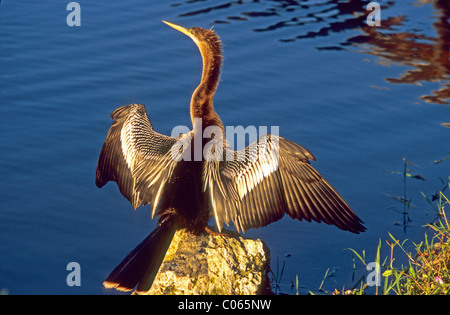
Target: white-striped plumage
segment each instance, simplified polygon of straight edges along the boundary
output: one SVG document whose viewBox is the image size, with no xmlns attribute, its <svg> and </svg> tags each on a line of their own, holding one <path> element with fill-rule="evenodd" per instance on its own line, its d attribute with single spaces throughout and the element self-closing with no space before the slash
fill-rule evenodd
<svg viewBox="0 0 450 315">
<path fill-rule="evenodd" d="M 244 231 L 249 228 L 263 226 L 280 219 L 286 212 L 293 218 L 334 224 L 343 229 L 357 232 L 363 230 L 360 221 L 343 199 L 311 165 L 308 160 L 315 160 L 314 156 L 303 147 L 281 137 L 270 135 L 265 135 L 243 150 L 237 151 L 223 146 L 221 159 L 204 156 L 202 180 L 203 193 L 207 194 L 208 206 L 219 230 L 226 224 L 233 222 L 238 230 Z M 152 216 L 156 213 L 165 186 L 171 179 L 174 170 L 183 153 L 179 148 L 189 146 L 192 133 L 184 135 L 177 139 L 154 132 L 143 105 L 132 104 L 115 110 L 111 117 L 115 120 L 109 132 L 99 160 L 97 179 L 100 184 L 112 179 L 116 181 L 121 191 L 131 202 L 136 209 L 141 204 L 152 203 Z M 214 140 L 218 148 L 224 141 L 219 137 Z"/>
<path fill-rule="evenodd" d="M 106 287 L 113 287 L 128 291 L 138 284 L 138 290 L 148 290 L 151 285 L 176 230 L 180 228 L 188 228 L 194 233 L 204 232 L 210 216 L 214 217 L 219 232 L 225 224 L 233 223 L 239 231 L 264 226 L 278 220 L 286 214 L 295 219 L 333 224 L 342 229 L 357 233 L 365 230 L 361 221 L 337 192 L 310 164 L 308 160 L 315 160 L 314 156 L 302 146 L 278 136 L 268 134 L 255 141 L 243 150 L 235 151 L 227 145 L 223 133 L 225 129 L 213 106 L 213 97 L 219 82 L 222 59 L 222 47 L 220 39 L 214 31 L 195 27 L 188 29 L 165 21 L 165 23 L 192 38 L 200 50 L 203 61 L 202 79 L 191 98 L 190 111 L 193 130 L 175 139 L 155 132 L 148 118 L 144 105 L 133 104 L 116 109 L 110 117 L 114 120 L 101 151 L 96 172 L 96 183 L 99 188 L 109 181 L 116 181 L 120 191 L 131 203 L 135 209 L 141 205 L 152 204 L 152 214 L 160 217 L 157 228 L 126 257 L 113 271 L 104 283 Z"/>
<path fill-rule="evenodd" d="M 135 209 L 142 204 L 152 203 L 152 215 L 155 215 L 168 184 L 173 186 L 179 176 L 191 176 L 200 182 L 201 189 L 195 190 L 195 194 L 204 194 L 195 199 L 199 204 L 187 205 L 195 209 L 207 209 L 214 218 L 220 232 L 224 224 L 233 222 L 238 230 L 244 231 L 250 228 L 263 226 L 278 220 L 286 213 L 293 218 L 317 221 L 335 225 L 342 229 L 357 233 L 365 230 L 361 221 L 337 192 L 311 165 L 309 161 L 316 159 L 307 149 L 295 143 L 278 136 L 267 134 L 241 151 L 235 151 L 227 146 L 224 135 L 211 137 L 207 144 L 201 137 L 211 127 L 223 132 L 224 127 L 213 106 L 212 98 L 217 87 L 222 59 L 220 39 L 214 31 L 197 28 L 187 29 L 167 22 L 167 24 L 192 38 L 199 48 L 203 59 L 202 81 L 193 94 L 191 101 L 191 118 L 193 122 L 193 130 L 177 138 L 169 137 L 155 132 L 148 118 L 144 105 L 133 104 L 116 109 L 111 116 L 114 120 L 101 152 L 97 169 L 97 185 L 100 187 L 110 180 L 116 181 L 122 194 L 129 199 Z M 174 174 L 179 162 L 192 157 L 189 150 L 193 144 L 202 151 L 201 174 L 185 174 L 199 172 L 198 164 L 193 164 L 191 173 L 189 164 L 183 164 L 181 173 Z M 199 119 L 207 125 L 200 128 L 196 123 Z"/>
</svg>

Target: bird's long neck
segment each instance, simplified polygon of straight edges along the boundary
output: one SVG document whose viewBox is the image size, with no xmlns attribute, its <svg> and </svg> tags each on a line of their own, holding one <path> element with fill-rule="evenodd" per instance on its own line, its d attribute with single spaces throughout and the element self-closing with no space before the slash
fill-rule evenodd
<svg viewBox="0 0 450 315">
<path fill-rule="evenodd" d="M 220 69 L 222 61 L 222 57 L 220 53 L 220 47 L 215 50 L 211 50 L 212 52 L 205 53 L 204 50 L 199 47 L 202 55 L 203 63 L 203 69 L 201 82 L 194 92 L 192 96 L 190 107 L 191 119 L 194 127 L 194 131 L 198 128 L 198 124 L 196 118 L 200 118 L 201 120 L 202 131 L 209 126 L 216 126 L 223 129 L 223 125 L 213 106 L 213 98 L 219 82 L 220 76 Z"/>
</svg>

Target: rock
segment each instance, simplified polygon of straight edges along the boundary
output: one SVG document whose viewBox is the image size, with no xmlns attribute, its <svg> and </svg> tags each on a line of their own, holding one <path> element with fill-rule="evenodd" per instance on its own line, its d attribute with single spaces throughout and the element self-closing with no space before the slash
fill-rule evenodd
<svg viewBox="0 0 450 315">
<path fill-rule="evenodd" d="M 183 229 L 177 231 L 162 264 L 151 289 L 144 294 L 180 295 L 178 294 L 193 295 L 218 294 L 270 294 L 270 288 L 268 278 L 270 255 L 267 246 L 260 240 L 245 239 L 238 235 L 230 236 L 237 233 L 230 231 L 224 231 L 229 235 L 191 235 L 187 230 Z"/>
</svg>

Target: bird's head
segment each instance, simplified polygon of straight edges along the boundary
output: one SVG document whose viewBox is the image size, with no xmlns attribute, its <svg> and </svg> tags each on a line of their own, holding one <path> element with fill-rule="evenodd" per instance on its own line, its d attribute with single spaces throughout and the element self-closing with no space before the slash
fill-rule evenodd
<svg viewBox="0 0 450 315">
<path fill-rule="evenodd" d="M 222 46 L 220 38 L 217 33 L 210 29 L 205 29 L 198 27 L 186 28 L 163 20 L 164 23 L 177 30 L 190 37 L 198 47 L 202 55 L 211 55 L 222 56 Z"/>
</svg>

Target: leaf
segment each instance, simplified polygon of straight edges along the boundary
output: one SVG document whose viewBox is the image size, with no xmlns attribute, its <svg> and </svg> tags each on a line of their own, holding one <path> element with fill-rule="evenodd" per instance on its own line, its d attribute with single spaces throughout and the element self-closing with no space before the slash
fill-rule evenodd
<svg viewBox="0 0 450 315">
<path fill-rule="evenodd" d="M 406 173 L 406 176 L 412 178 L 419 180 L 425 181 L 425 177 L 421 176 L 423 175 L 416 174 L 418 175 L 413 175 L 409 173 Z"/>
<path fill-rule="evenodd" d="M 391 276 L 393 272 L 392 270 L 387 270 L 383 272 L 382 275 L 382 276 L 387 277 Z"/>
<path fill-rule="evenodd" d="M 354 249 L 348 248 L 346 249 L 349 250 L 353 252 L 353 254 L 357 256 L 362 263 L 366 266 L 367 265 L 365 261 L 365 251 L 363 250 L 362 254 L 363 252 L 362 256 L 357 253 Z"/>
</svg>

